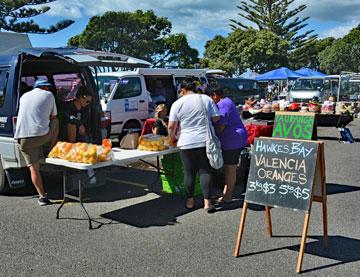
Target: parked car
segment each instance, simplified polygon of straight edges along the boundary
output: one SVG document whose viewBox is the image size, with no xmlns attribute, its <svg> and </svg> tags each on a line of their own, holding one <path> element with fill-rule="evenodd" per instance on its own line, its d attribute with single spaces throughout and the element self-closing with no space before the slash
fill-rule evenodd
<svg viewBox="0 0 360 277">
<path fill-rule="evenodd" d="M 23 186 L 25 183 L 25 174 L 17 174 L 24 171 L 25 163 L 19 151 L 14 139 L 14 133 L 16 126 L 16 119 L 18 111 L 19 100 L 22 94 L 31 89 L 34 83 L 37 79 L 43 79 L 53 84 L 56 89 L 55 96 L 58 107 L 58 113 L 61 114 L 62 110 L 63 102 L 75 96 L 76 88 L 80 85 L 85 86 L 87 90 L 91 92 L 93 100 L 90 106 L 90 112 L 91 116 L 87 125 L 91 142 L 100 143 L 107 125 L 112 120 L 102 112 L 100 101 L 93 75 L 89 66 L 124 66 L 126 63 L 126 56 L 122 55 L 99 52 L 84 49 L 68 48 L 29 48 L 22 50 L 16 54 L 5 56 L 0 56 L 0 193 L 7 191 L 9 187 L 14 188 Z"/>
<path fill-rule="evenodd" d="M 295 102 L 308 102 L 315 97 L 319 98 L 317 99 L 322 99 L 324 94 L 323 92 L 324 78 L 325 77 L 301 77 L 303 78 L 298 78 L 293 84 L 289 92 L 289 97 L 290 101 Z"/>
<path fill-rule="evenodd" d="M 260 98 L 263 96 L 261 90 L 256 81 L 251 79 L 237 78 L 208 78 L 209 83 L 213 81 L 217 82 L 218 85 L 223 89 L 225 96 L 231 98 L 233 102 L 237 105 L 244 104 L 246 99 L 250 97 Z"/>
</svg>

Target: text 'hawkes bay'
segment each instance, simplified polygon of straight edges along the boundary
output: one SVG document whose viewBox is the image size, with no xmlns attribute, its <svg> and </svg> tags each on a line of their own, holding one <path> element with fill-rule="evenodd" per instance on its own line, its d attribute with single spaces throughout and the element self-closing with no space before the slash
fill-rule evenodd
<svg viewBox="0 0 360 277">
<path fill-rule="evenodd" d="M 282 153 L 290 155 L 295 155 L 299 156 L 304 157 L 304 158 L 308 156 L 313 152 L 315 148 L 313 147 L 308 147 L 304 146 L 304 144 L 300 142 L 292 142 L 291 145 L 286 144 L 272 143 L 267 143 L 262 140 L 257 140 L 255 144 L 255 151 L 258 153 L 271 153 L 278 154 Z"/>
</svg>

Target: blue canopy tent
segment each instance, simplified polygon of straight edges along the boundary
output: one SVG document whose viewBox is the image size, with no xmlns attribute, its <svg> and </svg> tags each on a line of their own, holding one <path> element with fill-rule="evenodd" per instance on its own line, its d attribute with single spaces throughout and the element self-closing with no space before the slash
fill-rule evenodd
<svg viewBox="0 0 360 277">
<path fill-rule="evenodd" d="M 256 78 L 257 81 L 264 81 L 277 80 L 281 80 L 296 79 L 300 77 L 304 77 L 305 76 L 301 74 L 291 70 L 285 67 L 281 67 L 281 68 L 276 69 L 265 73 L 258 76 Z"/>
<path fill-rule="evenodd" d="M 296 70 L 295 72 L 303 75 L 307 77 L 323 77 L 327 75 L 325 74 L 324 73 L 313 70 L 312 69 L 303 67 L 303 68 Z"/>
<path fill-rule="evenodd" d="M 289 69 L 285 67 L 282 67 L 265 73 L 256 77 L 256 80 L 260 82 L 279 80 L 280 85 L 279 90 L 279 97 L 284 97 L 284 98 L 288 97 L 288 94 L 289 80 L 293 80 L 297 79 L 301 77 L 305 77 L 304 75 L 300 74 Z M 284 80 L 286 84 L 284 88 L 284 86 L 283 82 Z"/>
</svg>

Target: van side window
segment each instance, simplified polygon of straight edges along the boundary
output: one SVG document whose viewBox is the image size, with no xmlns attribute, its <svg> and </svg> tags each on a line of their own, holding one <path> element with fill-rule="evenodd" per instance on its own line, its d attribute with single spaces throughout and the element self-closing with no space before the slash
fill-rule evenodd
<svg viewBox="0 0 360 277">
<path fill-rule="evenodd" d="M 135 77 L 130 77 L 126 78 L 122 78 L 119 82 L 115 93 L 113 99 L 119 99 L 132 97 L 136 96 L 141 95 L 141 83 L 139 78 Z"/>
<path fill-rule="evenodd" d="M 116 84 L 118 79 L 117 77 L 109 76 L 98 76 L 97 79 L 100 98 L 107 98 L 111 93 Z"/>
<path fill-rule="evenodd" d="M 10 72 L 6 69 L 0 69 L 0 106 L 1 108 L 4 104 L 5 100 L 5 96 L 7 84 L 9 73 Z"/>
</svg>

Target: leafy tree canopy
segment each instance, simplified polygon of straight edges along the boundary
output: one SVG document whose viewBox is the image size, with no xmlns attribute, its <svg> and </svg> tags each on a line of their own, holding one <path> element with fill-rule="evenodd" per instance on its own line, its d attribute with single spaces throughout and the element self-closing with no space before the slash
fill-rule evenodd
<svg viewBox="0 0 360 277">
<path fill-rule="evenodd" d="M 332 37 L 327 38 L 314 40 L 316 41 L 307 47 L 300 48 L 290 52 L 289 55 L 289 64 L 291 68 L 296 69 L 303 67 L 313 68 L 311 69 L 319 70 L 320 66 L 319 53 L 325 50 L 326 48 L 331 46 L 336 40 Z"/>
<path fill-rule="evenodd" d="M 229 73 L 233 74 L 236 70 L 234 62 L 231 58 L 227 52 L 228 48 L 228 39 L 217 34 L 212 40 L 207 41 L 205 47 L 204 58 L 201 59 L 200 63 L 201 67 L 208 68 L 215 68 L 224 70 Z"/>
<path fill-rule="evenodd" d="M 282 39 L 271 31 L 267 30 L 258 31 L 250 28 L 246 30 L 238 29 L 225 38 L 220 36 L 215 37 L 213 40 L 206 42 L 204 57 L 201 64 L 206 66 L 220 68 L 236 75 L 240 74 L 248 68 L 261 73 L 275 68 L 288 65 L 287 53 L 289 46 L 287 41 Z"/>
<path fill-rule="evenodd" d="M 359 62 L 360 58 L 360 25 L 351 30 L 347 35 L 342 38 L 337 40 L 330 46 L 326 48 L 319 54 L 320 66 L 321 69 L 328 73 L 340 73 L 341 71 L 345 71 L 360 72 L 360 66 Z"/>
<path fill-rule="evenodd" d="M 300 5 L 293 9 L 289 9 L 289 6 L 296 0 L 250 0 L 248 1 L 241 1 L 241 5 L 237 7 L 240 11 L 239 16 L 249 21 L 253 24 L 256 25 L 259 30 L 267 30 L 271 31 L 277 35 L 282 39 L 287 40 L 289 43 L 290 49 L 298 49 L 312 42 L 316 39 L 317 35 L 312 34 L 313 30 L 306 31 L 302 33 L 298 32 L 308 25 L 306 22 L 309 17 L 301 18 L 296 16 L 306 8 L 306 5 Z M 246 30 L 253 27 L 246 25 L 240 21 L 232 19 L 230 25 L 234 30 L 238 28 Z"/>
<path fill-rule="evenodd" d="M 37 5 L 46 4 L 57 0 L 0 0 L 0 31 L 3 29 L 9 31 L 17 32 L 22 33 L 54 33 L 65 28 L 75 22 L 71 20 L 64 20 L 57 23 L 46 28 L 41 27 L 29 18 L 45 13 L 51 8 L 47 6 L 37 7 L 33 7 Z"/>
<path fill-rule="evenodd" d="M 156 16 L 152 10 L 144 11 L 138 10 L 134 12 L 115 12 L 111 11 L 99 16 L 92 17 L 85 29 L 82 33 L 69 39 L 68 45 L 72 46 L 83 47 L 98 50 L 120 53 L 148 60 L 156 66 L 170 66 L 189 67 L 198 62 L 198 54 L 197 50 L 190 47 L 184 34 L 170 34 L 172 26 L 170 21 L 166 18 Z"/>
</svg>

